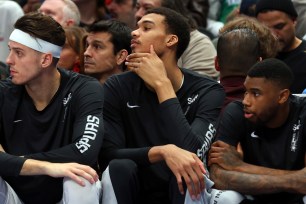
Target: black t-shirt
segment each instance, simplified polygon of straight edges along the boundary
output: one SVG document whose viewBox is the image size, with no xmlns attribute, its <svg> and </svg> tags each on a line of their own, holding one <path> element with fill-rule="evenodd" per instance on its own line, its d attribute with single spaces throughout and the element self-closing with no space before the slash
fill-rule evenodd
<svg viewBox="0 0 306 204">
<path fill-rule="evenodd" d="M 20 171 L 25 160 L 29 158 L 38 160 L 63 163 L 66 162 L 75 162 L 96 167 L 98 154 L 103 141 L 103 122 L 102 118 L 103 100 L 103 90 L 101 85 L 96 79 L 75 73 L 59 69 L 61 76 L 61 82 L 60 87 L 51 101 L 45 109 L 41 111 L 37 111 L 31 99 L 23 86 L 14 85 L 10 80 L 1 81 L 0 86 L 0 143 L 4 148 L 7 153 L 0 153 L 0 176 L 6 180 L 12 187 L 24 203 L 29 203 L 33 204 L 40 203 L 54 203 L 59 202 L 62 197 L 62 178 L 54 178 L 47 176 L 19 176 Z"/>
<path fill-rule="evenodd" d="M 251 164 L 275 169 L 290 170 L 299 170 L 305 167 L 304 158 L 305 158 L 306 142 L 306 130 L 305 126 L 306 108 L 306 98 L 292 96 L 290 99 L 290 113 L 285 123 L 281 127 L 275 128 L 269 128 L 258 125 L 258 127 L 244 118 L 243 104 L 237 101 L 230 103 L 223 113 L 217 131 L 216 139 L 221 140 L 235 147 L 240 141 L 244 155 L 244 161 Z M 294 203 L 294 201 L 302 198 L 302 195 L 292 194 L 287 193 L 283 193 L 254 196 L 264 203 Z"/>
<path fill-rule="evenodd" d="M 303 92 L 303 91 L 306 87 L 306 79 L 305 81 L 306 75 L 306 41 L 302 41 L 302 43 L 295 49 L 289 52 L 282 52 L 278 54 L 277 58 L 281 60 L 287 64 L 291 69 L 294 75 L 294 80 L 292 85 L 290 88 L 291 92 L 299 94 Z"/>
</svg>

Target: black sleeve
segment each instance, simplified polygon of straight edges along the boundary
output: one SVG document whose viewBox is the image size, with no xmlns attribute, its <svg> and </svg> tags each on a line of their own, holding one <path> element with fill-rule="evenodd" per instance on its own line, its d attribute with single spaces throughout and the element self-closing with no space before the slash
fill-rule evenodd
<svg viewBox="0 0 306 204">
<path fill-rule="evenodd" d="M 215 125 L 221 109 L 222 105 L 224 101 L 225 94 L 223 88 L 219 84 L 215 84 L 206 91 L 200 95 L 198 101 L 193 120 L 191 123 L 188 122 L 183 112 L 180 104 L 177 98 L 170 99 L 166 101 L 161 104 L 162 112 L 161 110 L 162 116 L 161 118 L 165 124 L 167 124 L 164 128 L 168 128 L 168 138 L 169 142 L 189 151 L 196 153 L 202 160 L 209 149 L 211 143 L 216 132 Z"/>
<path fill-rule="evenodd" d="M 71 144 L 66 145 L 61 148 L 53 150 L 46 152 L 29 155 L 25 157 L 34 159 L 39 160 L 64 163 L 65 162 L 75 162 L 87 165 L 93 165 L 97 162 L 98 154 L 102 144 L 104 132 L 103 118 L 102 114 L 103 110 L 103 89 L 98 81 L 89 81 L 80 87 L 79 87 L 77 92 L 73 96 L 71 100 L 73 100 L 73 110 L 69 111 L 75 111 L 75 117 L 73 123 L 73 128 L 72 139 Z"/>
<path fill-rule="evenodd" d="M 243 106 L 241 102 L 236 101 L 227 105 L 222 114 L 220 118 L 220 121 L 217 128 L 216 139 L 216 140 L 220 140 L 230 145 L 235 146 L 240 142 L 243 135 L 243 132 L 245 132 L 245 120 L 244 115 Z"/>
<path fill-rule="evenodd" d="M 0 151 L 0 167 L 1 165 L 0 172 L 0 176 L 17 176 L 19 175 L 24 162 L 25 162 L 26 159 L 24 158 L 8 154 Z M 2 81 L 0 81 L 0 107 L 2 107 L 3 101 L 3 92 L 2 88 L 5 86 L 2 83 Z M 1 140 L 2 142 L 1 136 L 3 136 L 3 127 L 2 129 L 3 123 L 2 114 L 0 114 L 0 142 Z"/>
</svg>

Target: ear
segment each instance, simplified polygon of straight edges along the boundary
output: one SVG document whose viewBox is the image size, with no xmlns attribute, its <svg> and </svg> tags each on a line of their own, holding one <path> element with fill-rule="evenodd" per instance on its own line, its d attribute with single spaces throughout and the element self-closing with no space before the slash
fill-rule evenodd
<svg viewBox="0 0 306 204">
<path fill-rule="evenodd" d="M 116 63 L 118 66 L 122 64 L 125 60 L 128 55 L 128 51 L 124 49 L 120 50 L 116 55 Z"/>
<path fill-rule="evenodd" d="M 178 37 L 175 35 L 169 35 L 167 39 L 167 42 L 166 43 L 168 47 L 170 47 L 178 43 Z"/>
<path fill-rule="evenodd" d="M 52 54 L 49 53 L 45 54 L 46 53 L 42 54 L 41 65 L 43 68 L 49 67 L 52 63 L 53 62 L 53 58 Z"/>
<path fill-rule="evenodd" d="M 216 56 L 214 61 L 215 63 L 215 69 L 220 72 L 220 68 L 218 60 L 218 56 Z"/>
<path fill-rule="evenodd" d="M 74 25 L 75 21 L 72 19 L 68 19 L 68 21 L 67 19 L 65 23 L 67 27 L 72 26 Z"/>
<path fill-rule="evenodd" d="M 290 95 L 290 90 L 288 89 L 284 89 L 280 91 L 279 100 L 279 104 L 284 104 L 288 99 Z"/>
<path fill-rule="evenodd" d="M 257 61 L 259 62 L 263 60 L 262 57 L 259 57 Z"/>
</svg>

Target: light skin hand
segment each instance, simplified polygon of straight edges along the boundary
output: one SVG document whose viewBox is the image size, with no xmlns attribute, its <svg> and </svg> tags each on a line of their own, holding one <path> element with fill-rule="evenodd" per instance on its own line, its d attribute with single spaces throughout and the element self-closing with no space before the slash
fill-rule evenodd
<svg viewBox="0 0 306 204">
<path fill-rule="evenodd" d="M 163 61 L 158 57 L 154 50 L 153 45 L 150 45 L 150 53 L 133 53 L 127 57 L 126 62 L 128 69 L 135 73 L 144 80 L 148 87 L 152 89 L 157 93 L 158 99 L 160 103 L 171 98 L 175 98 L 176 95 L 171 82 L 167 75 L 166 69 L 165 69 Z"/>
<path fill-rule="evenodd" d="M 149 152 L 149 157 L 151 162 L 153 163 L 160 159 L 152 156 L 150 159 L 150 154 L 153 155 L 155 150 L 160 151 L 160 154 L 177 179 L 178 187 L 181 193 L 184 194 L 183 182 L 183 178 L 187 186 L 189 192 L 192 198 L 192 199 L 199 198 L 200 193 L 205 187 L 204 179 L 205 169 L 203 163 L 195 154 L 180 148 L 174 145 L 170 144 L 165 146 L 153 147 Z"/>
<path fill-rule="evenodd" d="M 20 175 L 47 175 L 55 178 L 64 177 L 68 177 L 75 181 L 77 183 L 82 186 L 86 186 L 85 185 L 84 181 L 79 177 L 82 177 L 87 180 L 92 184 L 98 181 L 98 176 L 95 170 L 90 167 L 89 166 L 76 163 L 52 163 L 48 162 L 29 159 L 25 161 L 25 162 L 20 173 Z"/>
<path fill-rule="evenodd" d="M 240 166 L 242 166 L 244 162 L 243 162 L 241 153 L 238 152 L 236 148 L 221 141 L 218 141 L 213 143 L 209 152 L 209 159 L 208 163 L 209 167 L 212 164 L 217 164 L 221 167 L 226 170 L 231 170 L 229 171 L 235 170 Z"/>
<path fill-rule="evenodd" d="M 164 65 L 162 61 L 157 55 L 154 50 L 153 45 L 151 45 L 150 48 L 150 53 L 133 53 L 129 55 L 128 56 L 126 60 L 126 64 L 129 70 L 133 71 L 134 72 L 142 78 L 149 86 L 155 90 L 159 82 L 163 81 L 168 80 L 167 74 Z"/>
<path fill-rule="evenodd" d="M 5 151 L 0 143 L 0 151 L 5 152 Z"/>
</svg>

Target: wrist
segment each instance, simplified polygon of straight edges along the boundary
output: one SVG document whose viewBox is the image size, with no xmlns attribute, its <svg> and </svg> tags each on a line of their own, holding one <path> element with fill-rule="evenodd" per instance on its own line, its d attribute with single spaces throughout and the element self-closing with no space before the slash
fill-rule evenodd
<svg viewBox="0 0 306 204">
<path fill-rule="evenodd" d="M 158 97 L 159 103 L 161 103 L 171 98 L 175 98 L 176 96 L 176 95 L 171 82 L 169 79 L 163 79 L 156 82 L 155 85 L 154 89 Z"/>
<path fill-rule="evenodd" d="M 150 149 L 148 153 L 149 161 L 152 163 L 158 162 L 164 160 L 166 156 L 166 150 L 167 152 L 166 147 L 168 145 L 163 145 L 165 146 L 155 146 Z"/>
</svg>

